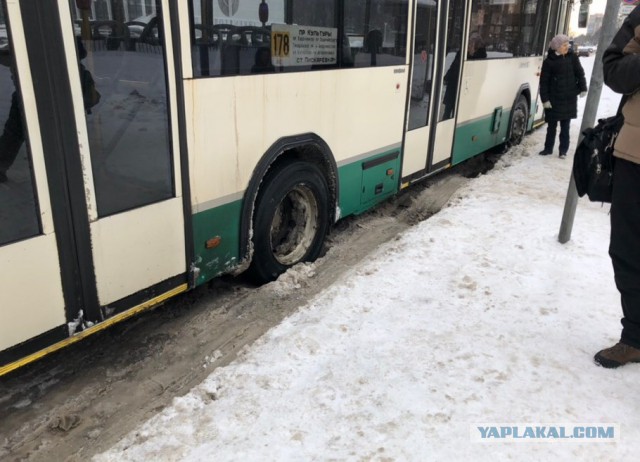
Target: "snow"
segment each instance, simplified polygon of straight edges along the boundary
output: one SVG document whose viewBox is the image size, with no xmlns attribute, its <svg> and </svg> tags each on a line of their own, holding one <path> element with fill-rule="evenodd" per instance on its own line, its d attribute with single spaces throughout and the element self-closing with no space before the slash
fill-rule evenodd
<svg viewBox="0 0 640 462">
<path fill-rule="evenodd" d="M 563 245 L 557 239 L 572 162 L 553 156 L 540 157 L 545 128 L 533 133 L 501 159 L 494 169 L 463 187 L 445 209 L 378 249 L 367 262 L 354 266 L 350 273 L 259 339 L 232 364 L 214 370 L 205 381 L 129 435 L 95 461 L 151 460 L 489 460 L 619 460 L 640 450 L 640 418 L 635 401 L 640 365 L 609 370 L 593 365 L 593 354 L 619 340 L 621 309 L 608 255 L 609 207 L 580 199 L 571 241 Z M 525 444 L 476 442 L 470 435 L 476 423 L 615 424 L 621 430 L 617 442 L 530 442 Z M 314 265 L 300 265 L 272 285 L 276 293 L 294 289 L 304 279 L 313 284 Z M 598 115 L 613 115 L 620 98 L 604 88 Z M 576 142 L 581 119 L 572 122 L 572 147 Z M 590 69 L 594 58 L 582 60 Z"/>
</svg>

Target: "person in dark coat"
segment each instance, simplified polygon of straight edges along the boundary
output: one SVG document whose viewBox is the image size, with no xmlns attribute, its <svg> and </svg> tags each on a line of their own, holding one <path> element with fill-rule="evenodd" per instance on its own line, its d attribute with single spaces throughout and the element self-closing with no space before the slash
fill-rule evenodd
<svg viewBox="0 0 640 462">
<path fill-rule="evenodd" d="M 480 35 L 476 32 L 471 32 L 469 39 L 467 53 L 467 60 L 474 60 L 485 59 L 488 57 L 486 47 L 484 41 Z"/>
<path fill-rule="evenodd" d="M 442 103 L 444 107 L 443 113 L 439 121 L 448 120 L 454 117 L 455 113 L 455 109 L 458 93 L 458 83 L 461 65 L 461 53 L 458 49 L 450 66 L 446 71 L 443 80 L 445 87 Z"/>
<path fill-rule="evenodd" d="M 570 143 L 569 132 L 571 119 L 577 118 L 577 96 L 585 97 L 587 93 L 587 86 L 584 71 L 577 56 L 569 48 L 569 37 L 560 33 L 551 40 L 547 57 L 543 62 L 540 79 L 540 95 L 545 111 L 545 120 L 547 124 L 547 131 L 544 148 L 539 155 L 549 155 L 553 152 L 558 122 L 560 123 L 559 147 L 559 155 L 562 159 L 566 156 Z"/>
<path fill-rule="evenodd" d="M 625 120 L 616 141 L 614 152 L 613 192 L 610 212 L 611 228 L 609 252 L 613 266 L 615 283 L 621 295 L 622 317 L 622 330 L 619 342 L 611 347 L 599 351 L 594 358 L 596 364 L 609 368 L 615 368 L 629 363 L 640 362 L 640 127 L 640 25 L 640 6 L 638 6 L 627 17 L 603 56 L 604 83 L 616 92 L 628 95 L 622 110 Z"/>
</svg>

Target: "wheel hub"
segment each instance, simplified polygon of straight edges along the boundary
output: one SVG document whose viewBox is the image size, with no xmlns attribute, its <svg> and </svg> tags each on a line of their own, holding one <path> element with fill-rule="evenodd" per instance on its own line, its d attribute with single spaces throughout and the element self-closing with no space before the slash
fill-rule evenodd
<svg viewBox="0 0 640 462">
<path fill-rule="evenodd" d="M 283 265 L 291 265 L 304 258 L 313 241 L 318 223 L 318 205 L 314 195 L 310 189 L 303 185 L 298 185 L 287 194 L 278 205 L 271 224 L 270 236 L 272 252 L 277 261 Z"/>
</svg>

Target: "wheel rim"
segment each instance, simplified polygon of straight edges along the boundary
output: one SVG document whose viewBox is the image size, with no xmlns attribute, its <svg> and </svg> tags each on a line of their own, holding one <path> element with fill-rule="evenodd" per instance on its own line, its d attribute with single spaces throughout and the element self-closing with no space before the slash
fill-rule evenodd
<svg viewBox="0 0 640 462">
<path fill-rule="evenodd" d="M 512 121 L 511 130 L 511 139 L 512 144 L 518 144 L 522 139 L 524 135 L 525 129 L 526 119 L 526 115 L 524 110 L 520 105 L 515 109 Z"/>
<path fill-rule="evenodd" d="M 271 223 L 270 232 L 271 249 L 274 257 L 281 264 L 287 266 L 293 265 L 303 259 L 316 236 L 318 225 L 318 204 L 315 196 L 309 188 L 303 185 L 298 185 L 286 194 L 276 209 Z"/>
</svg>

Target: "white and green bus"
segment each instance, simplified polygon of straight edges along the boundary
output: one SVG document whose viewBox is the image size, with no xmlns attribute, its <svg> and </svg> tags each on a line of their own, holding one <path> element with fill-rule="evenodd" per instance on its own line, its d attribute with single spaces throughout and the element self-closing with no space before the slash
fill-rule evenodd
<svg viewBox="0 0 640 462">
<path fill-rule="evenodd" d="M 413 183 L 500 144 L 517 144 L 541 113 L 537 99 L 539 73 L 549 37 L 566 27 L 567 1 L 547 0 L 0 0 L 0 315 L 0 375 L 223 274 L 249 271 L 257 280 L 270 281 L 296 263 L 317 259 L 329 228 L 340 218 L 363 212 Z"/>
</svg>

